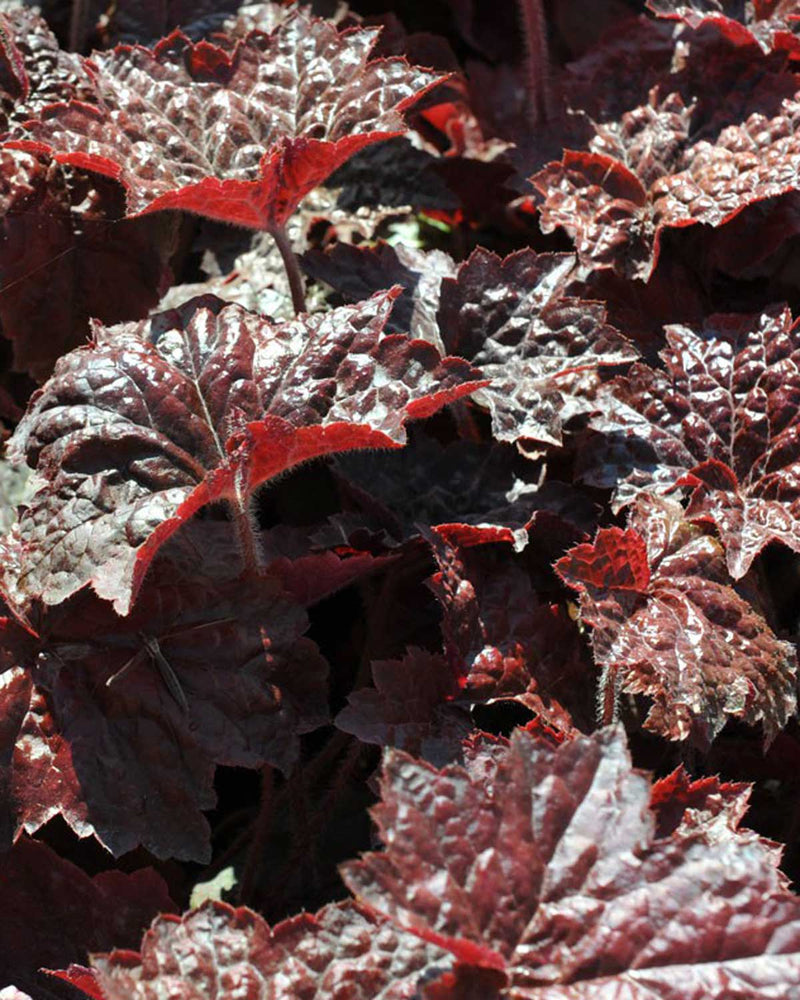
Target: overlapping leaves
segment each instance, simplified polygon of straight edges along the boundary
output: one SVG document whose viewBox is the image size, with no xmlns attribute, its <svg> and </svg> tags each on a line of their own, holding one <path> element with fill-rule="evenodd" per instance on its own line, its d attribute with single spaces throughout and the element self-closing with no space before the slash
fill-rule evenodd
<svg viewBox="0 0 800 1000">
<path fill-rule="evenodd" d="M 570 550 L 555 566 L 562 579 L 580 593 L 580 618 L 592 627 L 592 643 L 597 663 L 602 669 L 600 700 L 609 716 L 619 691 L 648 695 L 654 703 L 644 725 L 670 739 L 691 739 L 705 747 L 731 716 L 762 723 L 767 739 L 772 739 L 796 710 L 797 660 L 793 645 L 777 639 L 764 619 L 732 588 L 719 542 L 685 520 L 679 503 L 643 494 L 632 511 L 628 529 L 601 529 L 592 543 L 584 543 Z"/>
<path fill-rule="evenodd" d="M 270 34 L 254 31 L 229 50 L 206 42 L 193 43 L 176 31 L 153 48 L 121 46 L 107 54 L 97 53 L 85 66 L 95 89 L 93 104 L 74 102 L 49 106 L 17 136 L 23 148 L 49 152 L 59 161 L 87 168 L 118 179 L 126 187 L 129 215 L 173 207 L 260 230 L 281 227 L 305 195 L 357 151 L 370 144 L 403 131 L 402 111 L 440 79 L 397 58 L 368 61 L 377 33 L 367 29 L 340 33 L 328 22 L 297 11 Z"/>
<path fill-rule="evenodd" d="M 3 736 L 1 777 L 4 837 L 8 840 L 23 829 L 32 833 L 58 814 L 82 837 L 93 834 L 117 856 L 142 844 L 159 857 L 206 858 L 209 830 L 201 811 L 214 805 L 213 776 L 217 763 L 254 768 L 266 763 L 288 770 L 297 756 L 299 735 L 327 721 L 327 664 L 311 641 L 302 637 L 308 621 L 302 606 L 286 590 L 281 563 L 255 580 L 234 575 L 227 579 L 213 578 L 200 567 L 159 559 L 131 615 L 122 620 L 88 589 L 38 616 L 36 636 L 28 634 L 12 621 L 5 622 L 3 639 L 8 662 L 2 677 Z"/>
<path fill-rule="evenodd" d="M 344 881 L 371 909 L 348 903 L 285 921 L 273 929 L 252 913 L 212 902 L 180 919 L 161 917 L 144 937 L 140 954 L 119 951 L 93 958 L 96 981 L 105 997 L 218 997 L 266 983 L 318 1000 L 341 995 L 406 1000 L 416 996 L 442 1000 L 478 996 L 488 1000 L 577 1000 L 624 996 L 637 1000 L 672 1000 L 677 976 L 684 999 L 724 1000 L 733 986 L 760 1000 L 791 988 L 800 978 L 800 902 L 786 890 L 774 846 L 738 826 L 745 808 L 747 789 L 708 783 L 676 788 L 658 787 L 657 815 L 650 810 L 651 786 L 646 776 L 632 769 L 621 730 L 608 728 L 592 737 L 579 737 L 558 747 L 519 730 L 507 746 L 473 746 L 466 765 L 437 769 L 397 751 L 386 755 L 380 805 L 373 811 L 386 849 L 343 866 Z"/>
<path fill-rule="evenodd" d="M 90 582 L 100 596 L 114 601 L 118 612 L 127 613 L 157 547 L 200 507 L 216 500 L 230 499 L 244 534 L 250 534 L 245 517 L 247 498 L 257 486 L 298 464 L 325 453 L 363 447 L 396 447 L 405 442 L 404 421 L 429 414 L 480 385 L 477 372 L 461 359 L 442 359 L 431 345 L 382 332 L 394 295 L 388 292 L 356 305 L 278 325 L 209 296 L 141 323 L 95 329 L 94 343 L 61 359 L 52 378 L 34 397 L 11 442 L 45 481 L 21 519 L 21 533 L 27 556 L 19 590 L 56 604 Z"/>
<path fill-rule="evenodd" d="M 599 414 L 591 425 L 604 435 L 605 442 L 587 455 L 588 477 L 594 484 L 617 485 L 617 503 L 626 504 L 641 490 L 665 493 L 682 484 L 694 486 L 689 513 L 692 518 L 714 521 L 725 547 L 729 571 L 734 578 L 742 577 L 763 547 L 774 540 L 800 552 L 800 486 L 797 448 L 800 381 L 800 332 L 788 309 L 775 308 L 758 316 L 711 316 L 700 330 L 677 326 L 666 329 L 668 347 L 662 353 L 665 372 L 635 365 L 628 376 L 616 379 Z"/>
<path fill-rule="evenodd" d="M 408 290 L 398 301 L 396 322 L 408 321 L 411 332 L 477 364 L 492 384 L 476 393 L 474 399 L 490 411 L 494 438 L 511 442 L 524 438 L 561 444 L 563 424 L 573 415 L 586 411 L 598 381 L 597 369 L 629 362 L 638 355 L 634 347 L 607 322 L 603 304 L 571 297 L 566 290 L 573 275 L 574 257 L 566 254 L 537 254 L 531 250 L 522 250 L 503 259 L 479 247 L 466 262 L 449 272 L 441 253 L 422 254 L 383 247 L 376 251 L 339 247 L 326 256 L 306 255 L 306 268 L 346 295 L 362 294 L 398 279 Z"/>
<path fill-rule="evenodd" d="M 692 48 L 684 73 L 667 76 L 651 90 L 646 102 L 598 125 L 587 150 L 567 150 L 560 160 L 549 164 L 531 178 L 537 194 L 542 229 L 547 233 L 562 226 L 574 241 L 581 259 L 591 267 L 612 268 L 627 278 L 649 279 L 656 265 L 664 230 L 701 223 L 717 227 L 726 223 L 750 205 L 796 190 L 798 76 L 771 62 L 762 67 L 700 44 Z M 725 100 L 710 102 L 709 94 L 726 94 Z"/>
</svg>

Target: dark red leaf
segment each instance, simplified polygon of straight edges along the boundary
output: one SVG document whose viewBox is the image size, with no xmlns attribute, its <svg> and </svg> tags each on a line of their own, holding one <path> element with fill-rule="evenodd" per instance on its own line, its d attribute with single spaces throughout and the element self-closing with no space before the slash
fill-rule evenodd
<svg viewBox="0 0 800 1000">
<path fill-rule="evenodd" d="M 38 996 L 36 973 L 41 966 L 58 967 L 74 962 L 87 963 L 90 952 L 111 948 L 135 946 L 149 922 L 160 912 L 170 912 L 175 909 L 162 879 L 153 869 L 143 869 L 130 874 L 110 870 L 91 877 L 44 844 L 23 837 L 0 860 L 0 884 L 4 904 L 0 916 L 0 981 L 14 983 Z"/>
<path fill-rule="evenodd" d="M 141 318 L 155 305 L 172 276 L 168 265 L 177 243 L 179 218 L 170 212 L 153 218 L 125 220 L 123 191 L 114 181 L 59 167 L 54 163 L 20 152 L 0 151 L 0 319 L 3 334 L 14 343 L 14 367 L 42 380 L 50 374 L 58 357 L 88 339 L 90 317 L 109 323 Z"/>
<path fill-rule="evenodd" d="M 48 975 L 69 983 L 92 1000 L 104 1000 L 96 972 L 92 969 L 72 963 L 66 970 L 44 970 Z"/>
<path fill-rule="evenodd" d="M 708 822 L 720 815 L 734 830 L 746 813 L 750 789 L 745 783 L 734 783 L 722 782 L 716 777 L 707 777 L 692 781 L 684 769 L 680 766 L 668 776 L 657 781 L 652 786 L 650 806 L 656 816 L 658 837 L 670 836 L 681 824 L 692 822 Z M 693 817 L 686 817 L 689 810 L 693 813 Z"/>
<path fill-rule="evenodd" d="M 510 558 L 511 549 L 502 544 L 486 544 L 459 550 L 435 532 L 430 537 L 439 569 L 429 584 L 442 605 L 444 614 L 442 626 L 446 656 L 461 686 L 460 700 L 470 703 L 488 703 L 504 699 L 517 701 L 562 731 L 572 729 L 571 709 L 584 715 L 581 694 L 587 691 L 586 668 L 581 656 L 577 629 L 558 606 L 539 603 L 531 577 L 523 561 Z"/>
<path fill-rule="evenodd" d="M 479 373 L 457 358 L 442 359 L 431 345 L 382 332 L 395 293 L 385 293 L 359 305 L 279 324 L 207 296 L 141 323 L 95 329 L 94 343 L 61 359 L 51 380 L 35 395 L 13 438 L 13 447 L 46 481 L 21 519 L 26 558 L 20 589 L 55 604 L 89 583 L 122 614 L 127 613 L 156 550 L 198 509 L 214 500 L 230 499 L 247 534 L 246 499 L 260 484 L 305 461 L 328 453 L 367 447 L 397 447 L 405 443 L 404 421 L 426 416 L 480 386 Z"/>
<path fill-rule="evenodd" d="M 362 688 L 349 696 L 347 707 L 336 717 L 335 724 L 340 730 L 356 735 L 362 742 L 394 747 L 439 764 L 452 759 L 460 747 L 460 742 L 470 731 L 469 716 L 463 709 L 450 704 L 460 693 L 460 680 L 443 656 L 412 647 L 401 660 L 374 661 L 371 666 L 375 688 Z"/>
<path fill-rule="evenodd" d="M 658 838 L 649 805 L 650 782 L 632 767 L 621 729 L 608 729 L 589 737 L 577 737 L 555 749 L 518 730 L 493 767 L 492 778 L 477 778 L 455 765 L 440 771 L 394 750 L 386 755 L 381 803 L 373 812 L 386 849 L 344 866 L 342 875 L 353 892 L 402 927 L 452 952 L 460 961 L 460 990 L 427 995 L 464 999 L 474 964 L 478 980 L 491 967 L 503 973 L 501 996 L 510 1000 L 617 1000 L 728 1000 L 737 993 L 753 1000 L 789 994 L 800 979 L 800 901 L 787 891 L 774 846 L 728 822 L 691 814 L 669 837 Z"/>
<path fill-rule="evenodd" d="M 570 416 L 586 411 L 597 380 L 596 369 L 630 362 L 638 355 L 634 347 L 606 322 L 602 303 L 579 300 L 566 294 L 566 288 L 574 276 L 574 257 L 566 254 L 540 254 L 525 249 L 503 259 L 479 247 L 457 271 L 445 255 L 383 246 L 376 251 L 336 247 L 329 255 L 309 254 L 305 259 L 307 268 L 350 298 L 360 297 L 388 281 L 399 281 L 406 289 L 395 307 L 391 322 L 437 345 L 443 351 L 471 360 L 492 380 L 491 386 L 477 392 L 473 398 L 491 412 L 494 437 L 504 442 L 527 438 L 557 444 L 561 443 L 561 426 Z"/>
<path fill-rule="evenodd" d="M 393 928 L 390 924 L 364 907 L 349 902 L 325 907 L 315 915 L 305 914 L 286 920 L 272 929 L 254 912 L 211 902 L 179 919 L 166 917 L 156 920 L 142 941 L 141 952 L 117 951 L 92 958 L 105 1000 L 227 1000 L 233 996 L 302 998 L 308 1000 L 411 1000 L 417 995 L 416 985 L 425 971 L 448 965 L 445 953 Z"/>
<path fill-rule="evenodd" d="M 715 522 L 724 544 L 729 571 L 735 579 L 744 576 L 756 555 L 771 541 L 778 541 L 800 552 L 800 490 L 796 470 L 800 343 L 800 332 L 788 309 L 775 308 L 758 316 L 712 316 L 701 329 L 677 326 L 667 328 L 668 347 L 662 352 L 666 372 L 635 365 L 628 377 L 617 379 L 601 399 L 602 415 L 592 419 L 592 426 L 606 437 L 606 442 L 587 455 L 587 477 L 592 483 L 617 486 L 617 506 L 627 504 L 641 490 L 665 493 L 682 484 L 695 487 L 689 512 L 691 517 Z"/>
<path fill-rule="evenodd" d="M 648 0 L 646 6 L 660 17 L 683 22 L 695 30 L 710 24 L 734 45 L 758 45 L 764 53 L 777 49 L 785 50 L 795 55 L 800 52 L 800 38 L 793 32 L 794 20 L 791 16 L 797 12 L 797 0 L 762 0 L 747 4 L 733 0 Z"/>
<path fill-rule="evenodd" d="M 301 637 L 308 624 L 304 611 L 284 589 L 282 567 L 250 580 L 231 574 L 226 580 L 203 577 L 210 567 L 158 560 L 131 615 L 122 620 L 88 589 L 45 613 L 37 639 L 8 622 L 4 644 L 9 664 L 2 677 L 3 717 L 0 777 L 3 807 L 3 835 L 7 841 L 21 829 L 33 832 L 58 813 L 82 837 L 94 834 L 115 856 L 142 845 L 159 857 L 207 859 L 209 830 L 201 811 L 214 805 L 213 777 L 216 764 L 255 768 L 267 763 L 288 770 L 297 756 L 299 735 L 327 721 L 327 664 L 312 641 Z M 199 549 L 211 541 L 199 526 L 193 540 Z"/>
<path fill-rule="evenodd" d="M 667 76 L 649 94 L 646 102 L 615 117 L 603 117 L 586 151 L 566 151 L 560 161 L 551 163 L 532 177 L 544 232 L 563 227 L 575 242 L 581 259 L 591 267 L 611 268 L 628 278 L 649 279 L 658 260 L 661 237 L 666 228 L 680 228 L 700 223 L 719 227 L 749 206 L 797 189 L 792 164 L 795 158 L 798 76 L 785 70 L 777 58 L 763 68 L 727 49 L 723 54 L 708 44 L 692 47 L 691 56 L 681 73 Z"/>
<path fill-rule="evenodd" d="M 354 453 L 337 459 L 336 468 L 344 493 L 357 510 L 331 518 L 331 529 L 315 534 L 317 541 L 333 544 L 348 540 L 352 531 L 388 532 L 390 538 L 401 542 L 418 535 L 420 527 L 433 527 L 452 543 L 467 546 L 473 536 L 486 542 L 491 532 L 495 541 L 508 541 L 519 552 L 528 544 L 529 533 L 542 515 L 552 515 L 589 532 L 593 526 L 595 509 L 583 494 L 565 484 L 551 481 L 540 485 L 534 481 L 533 467 L 506 444 L 484 446 L 468 441 L 456 441 L 445 448 L 422 432 L 414 434 L 407 448 L 391 453 Z"/>
<path fill-rule="evenodd" d="M 556 563 L 556 570 L 565 582 L 580 592 L 580 618 L 593 628 L 592 643 L 597 663 L 602 668 L 601 703 L 608 706 L 619 690 L 648 695 L 654 702 L 644 726 L 672 739 L 691 739 L 706 747 L 731 716 L 762 725 L 769 742 L 796 709 L 797 659 L 793 646 L 777 639 L 762 616 L 732 589 L 719 542 L 685 520 L 682 508 L 676 502 L 644 494 L 632 510 L 629 530 L 600 529 L 593 544 L 578 545 Z"/>
<path fill-rule="evenodd" d="M 298 11 L 269 34 L 254 31 L 229 51 L 204 42 L 193 43 L 176 31 L 153 49 L 121 46 L 109 53 L 96 53 L 86 67 L 96 89 L 96 105 L 75 102 L 50 106 L 19 135 L 22 148 L 50 152 L 57 160 L 114 177 L 126 187 L 130 216 L 172 207 L 256 229 L 273 229 L 283 225 L 304 196 L 358 150 L 404 130 L 402 112 L 441 79 L 430 72 L 410 67 L 403 58 L 367 61 L 377 33 L 364 29 L 340 33 L 331 23 Z"/>
</svg>

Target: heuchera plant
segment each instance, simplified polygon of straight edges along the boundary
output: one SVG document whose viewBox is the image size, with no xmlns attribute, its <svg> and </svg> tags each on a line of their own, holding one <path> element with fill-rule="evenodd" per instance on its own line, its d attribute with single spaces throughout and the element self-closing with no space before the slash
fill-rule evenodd
<svg viewBox="0 0 800 1000">
<path fill-rule="evenodd" d="M 648 0 L 442 0 L 437 5 L 213 2 L 28 3 L 0 0 L 0 999 L 231 1000 L 789 1000 L 800 995 L 800 729 L 797 722 L 800 624 L 800 130 L 800 3 Z"/>
</svg>

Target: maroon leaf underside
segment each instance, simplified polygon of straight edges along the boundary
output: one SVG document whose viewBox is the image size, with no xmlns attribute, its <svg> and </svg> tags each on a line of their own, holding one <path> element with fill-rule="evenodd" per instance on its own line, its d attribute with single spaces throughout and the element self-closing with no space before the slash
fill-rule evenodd
<svg viewBox="0 0 800 1000">
<path fill-rule="evenodd" d="M 628 529 L 600 529 L 594 541 L 572 548 L 555 566 L 563 580 L 580 593 L 580 618 L 592 627 L 592 645 L 597 663 L 602 669 L 601 704 L 622 690 L 654 699 L 644 726 L 674 741 L 690 738 L 705 748 L 731 716 L 752 724 L 761 723 L 767 740 L 771 741 L 796 709 L 797 659 L 792 645 L 777 639 L 763 618 L 732 589 L 719 542 L 686 521 L 680 503 L 644 494 L 632 510 Z"/>
<path fill-rule="evenodd" d="M 393 750 L 386 755 L 381 804 L 373 811 L 386 850 L 343 866 L 344 881 L 359 898 L 422 938 L 449 949 L 462 963 L 456 989 L 452 979 L 427 997 L 502 997 L 520 1000 L 609 1000 L 623 996 L 638 1000 L 725 1000 L 733 989 L 749 997 L 765 998 L 793 988 L 800 975 L 800 902 L 786 890 L 774 846 L 736 827 L 737 816 L 732 809 L 719 822 L 687 809 L 686 819 L 669 837 L 656 837 L 647 777 L 632 770 L 622 731 L 614 728 L 569 741 L 556 750 L 518 730 L 487 772 L 475 777 L 459 766 L 440 771 Z M 501 974 L 500 989 L 467 992 L 492 967 Z"/>
<path fill-rule="evenodd" d="M 796 450 L 800 388 L 800 335 L 788 309 L 775 308 L 758 316 L 711 316 L 700 330 L 677 326 L 667 328 L 668 347 L 662 352 L 665 373 L 636 365 L 602 394 L 602 414 L 592 419 L 591 426 L 605 437 L 586 458 L 586 479 L 596 485 L 616 486 L 615 502 L 618 510 L 643 490 L 664 493 L 682 485 L 693 487 L 689 517 L 714 522 L 725 547 L 729 571 L 735 579 L 744 577 L 757 554 L 773 540 L 800 552 L 800 483 Z"/>
<path fill-rule="evenodd" d="M 653 89 L 647 103 L 623 114 L 618 121 L 600 124 L 589 151 L 567 150 L 561 160 L 550 164 L 530 179 L 536 190 L 543 232 L 562 226 L 574 241 L 581 260 L 595 268 L 611 268 L 628 278 L 650 279 L 658 260 L 661 235 L 668 228 L 680 228 L 700 223 L 720 228 L 749 206 L 797 190 L 795 163 L 797 157 L 798 75 L 778 71 L 759 74 L 754 67 L 740 66 L 730 60 L 709 72 L 720 77 L 712 84 L 691 64 L 681 93 L 666 90 L 681 85 L 680 78 Z M 718 93 L 717 88 L 731 88 L 731 99 L 719 107 L 708 105 L 707 92 Z"/>
<path fill-rule="evenodd" d="M 201 860 L 209 857 L 209 828 L 201 811 L 214 806 L 213 777 L 216 764 L 255 768 L 267 763 L 288 771 L 298 752 L 298 736 L 327 722 L 327 664 L 312 641 L 302 637 L 308 623 L 304 611 L 284 589 L 283 573 L 268 570 L 257 579 L 210 580 L 162 559 L 154 567 L 129 618 L 121 619 L 88 589 L 43 614 L 38 640 L 8 632 L 19 655 L 1 677 L 5 722 L 0 767 L 4 808 L 4 834 L 7 840 L 23 829 L 31 833 L 58 814 L 81 836 L 93 835 L 117 856 L 142 844 L 156 856 Z M 154 638 L 175 680 L 168 678 L 144 645 Z"/>
<path fill-rule="evenodd" d="M 403 58 L 367 61 L 377 32 L 361 28 L 341 33 L 329 22 L 298 12 L 280 24 L 272 34 L 253 32 L 229 51 L 204 42 L 193 44 L 177 30 L 151 50 L 123 45 L 107 54 L 97 53 L 85 64 L 96 89 L 96 104 L 74 102 L 49 106 L 15 136 L 14 147 L 51 153 L 56 160 L 108 175 L 121 182 L 127 191 L 129 216 L 166 209 L 182 209 L 238 225 L 270 230 L 282 227 L 303 197 L 361 148 L 404 131 L 401 112 L 441 80 L 433 74 L 410 66 Z"/>
<path fill-rule="evenodd" d="M 4 906 L 0 920 L 0 982 L 11 982 L 37 996 L 39 984 L 36 973 L 43 966 L 58 967 L 73 962 L 87 962 L 90 952 L 116 947 L 134 947 L 150 922 L 158 913 L 173 912 L 174 907 L 162 878 L 153 869 L 143 869 L 130 874 L 110 870 L 90 878 L 81 869 L 60 857 L 44 843 L 22 838 L 0 860 L 0 881 L 2 885 Z"/>
<path fill-rule="evenodd" d="M 696 31 L 706 25 L 715 28 L 727 41 L 737 46 L 748 46 L 757 45 L 765 53 L 775 50 L 784 50 L 795 55 L 800 49 L 800 38 L 792 30 L 792 21 L 789 15 L 796 12 L 797 6 L 794 0 L 776 0 L 746 5 L 726 0 L 709 4 L 706 0 L 691 0 L 687 3 L 680 0 L 647 0 L 646 6 L 659 17 L 671 20 L 680 20 Z"/>
<path fill-rule="evenodd" d="M 260 484 L 305 461 L 328 453 L 366 447 L 400 447 L 405 441 L 404 421 L 424 417 L 482 385 L 476 371 L 459 358 L 442 359 L 431 345 L 382 332 L 395 293 L 385 293 L 359 305 L 276 325 L 257 315 L 207 296 L 141 323 L 96 329 L 94 343 L 61 359 L 51 380 L 34 396 L 11 444 L 46 481 L 23 515 L 20 529 L 27 554 L 19 591 L 55 604 L 90 582 L 101 597 L 114 601 L 117 612 L 127 614 L 156 551 L 183 523 L 207 503 L 229 499 L 242 529 L 247 535 L 246 500 Z"/>
<path fill-rule="evenodd" d="M 246 909 L 237 909 L 212 901 L 180 918 L 161 917 L 144 936 L 140 952 L 116 951 L 91 959 L 105 1000 L 156 1000 L 162 998 L 220 1000 L 235 995 L 262 995 L 264 988 L 271 994 L 315 1000 L 330 1000 L 347 995 L 348 1000 L 371 1000 L 379 996 L 388 1000 L 413 1000 L 424 973 L 431 977 L 451 963 L 445 952 L 399 930 L 367 908 L 351 902 L 326 906 L 315 915 L 307 914 L 288 919 L 271 929 L 258 914 Z"/>
<path fill-rule="evenodd" d="M 14 367 L 42 381 L 49 375 L 57 358 L 88 339 L 91 317 L 109 324 L 143 317 L 157 302 L 171 276 L 168 263 L 175 248 L 179 219 L 170 213 L 138 220 L 124 220 L 124 201 L 119 186 L 103 177 L 88 177 L 25 153 L 0 150 L 0 321 L 3 335 L 14 342 Z"/>
</svg>

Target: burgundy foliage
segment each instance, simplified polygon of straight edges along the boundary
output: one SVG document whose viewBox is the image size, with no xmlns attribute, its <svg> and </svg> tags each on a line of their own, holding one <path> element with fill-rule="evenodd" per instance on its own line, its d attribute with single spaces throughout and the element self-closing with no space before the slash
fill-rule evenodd
<svg viewBox="0 0 800 1000">
<path fill-rule="evenodd" d="M 800 5 L 794 0 L 400 0 L 48 0 L 0 2 L 0 1000 L 690 1000 L 788 1000 L 800 995 L 800 614 Z"/>
<path fill-rule="evenodd" d="M 403 131 L 401 112 L 440 79 L 433 74 L 411 68 L 403 58 L 368 61 L 376 35 L 370 29 L 342 34 L 330 23 L 297 12 L 268 35 L 255 31 L 229 49 L 204 41 L 194 44 L 177 30 L 152 48 L 120 46 L 111 53 L 96 54 L 84 66 L 92 87 L 92 101 L 49 105 L 39 119 L 26 123 L 19 147 L 52 154 L 60 162 L 86 168 L 121 181 L 126 190 L 129 215 L 175 207 L 258 230 L 282 227 L 302 198 L 361 148 Z"/>
<path fill-rule="evenodd" d="M 762 721 L 767 738 L 772 740 L 796 708 L 797 660 L 793 645 L 778 640 L 762 617 L 732 589 L 719 542 L 684 520 L 681 506 L 673 501 L 643 496 L 632 511 L 627 530 L 616 528 L 600 529 L 593 543 L 584 543 L 570 550 L 555 566 L 562 579 L 580 593 L 581 619 L 592 627 L 592 642 L 597 664 L 602 668 L 601 698 L 614 700 L 620 690 L 649 695 L 655 702 L 644 725 L 674 740 L 690 737 L 705 746 L 723 726 L 727 716 L 741 716 L 751 723 Z"/>
<path fill-rule="evenodd" d="M 382 332 L 394 294 L 386 293 L 355 306 L 278 325 L 215 298 L 194 299 L 177 309 L 141 323 L 95 329 L 92 344 L 63 358 L 17 428 L 12 448 L 46 479 L 21 523 L 22 541 L 29 559 L 17 585 L 24 593 L 57 604 L 89 582 L 122 613 L 127 613 L 158 548 L 203 505 L 229 499 L 242 534 L 252 535 L 245 502 L 256 487 L 296 465 L 323 454 L 363 447 L 393 447 L 405 442 L 404 420 L 426 416 L 479 386 L 479 374 L 461 359 L 442 359 L 431 345 Z M 107 447 L 106 471 L 97 473 L 98 450 Z"/>
<path fill-rule="evenodd" d="M 666 493 L 681 485 L 694 488 L 688 513 L 694 519 L 714 522 L 725 548 L 729 571 L 734 578 L 742 578 L 765 545 L 776 540 L 800 552 L 797 450 L 800 333 L 788 309 L 776 308 L 759 316 L 712 315 L 699 331 L 680 326 L 666 328 L 667 345 L 661 354 L 665 372 L 638 365 L 608 388 L 601 415 L 592 419 L 592 426 L 604 435 L 604 443 L 588 455 L 587 479 L 605 485 L 617 485 L 617 504 L 626 504 L 641 490 Z"/>
</svg>

